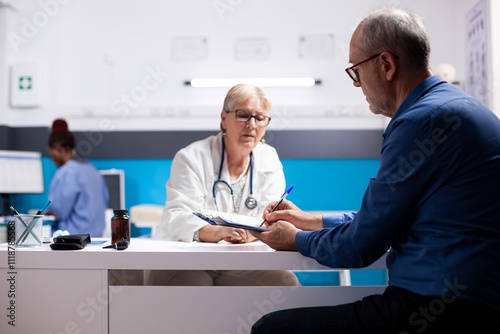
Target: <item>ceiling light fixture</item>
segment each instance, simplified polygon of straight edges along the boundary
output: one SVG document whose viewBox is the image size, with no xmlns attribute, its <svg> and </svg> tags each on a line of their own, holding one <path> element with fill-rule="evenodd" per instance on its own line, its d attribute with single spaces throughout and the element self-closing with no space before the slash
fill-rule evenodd
<svg viewBox="0 0 500 334">
<path fill-rule="evenodd" d="M 267 87 L 312 87 L 316 85 L 321 84 L 321 80 L 308 77 L 291 77 L 289 78 L 284 77 L 280 78 L 194 78 L 185 82 L 185 85 L 198 88 L 217 87 L 231 87 L 240 83 L 246 83 L 258 86 Z"/>
</svg>

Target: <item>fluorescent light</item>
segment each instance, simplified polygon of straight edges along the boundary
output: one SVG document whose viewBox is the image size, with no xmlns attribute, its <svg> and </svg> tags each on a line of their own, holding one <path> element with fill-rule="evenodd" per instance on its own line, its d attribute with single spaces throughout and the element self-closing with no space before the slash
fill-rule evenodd
<svg viewBox="0 0 500 334">
<path fill-rule="evenodd" d="M 288 78 L 282 77 L 284 78 L 195 78 L 189 81 L 185 81 L 185 84 L 194 87 L 231 87 L 240 83 L 246 83 L 258 86 L 269 87 L 311 87 L 322 82 L 321 80 L 305 77 L 296 77 Z"/>
</svg>

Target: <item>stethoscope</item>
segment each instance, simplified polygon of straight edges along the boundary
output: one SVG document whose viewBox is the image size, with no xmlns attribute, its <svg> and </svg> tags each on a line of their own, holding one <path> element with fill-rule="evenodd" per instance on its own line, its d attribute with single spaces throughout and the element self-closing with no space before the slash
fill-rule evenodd
<svg viewBox="0 0 500 334">
<path fill-rule="evenodd" d="M 258 203 L 256 199 L 253 196 L 253 155 L 251 151 L 250 156 L 250 195 L 246 198 L 245 203 L 246 207 L 251 210 L 256 208 Z M 229 188 L 231 195 L 233 195 L 233 190 L 231 186 L 225 181 L 221 179 L 221 175 L 223 166 L 225 150 L 225 143 L 223 138 L 222 141 L 222 148 L 221 161 L 218 175 L 218 179 L 214 182 L 212 191 L 215 203 L 216 201 L 215 188 L 218 183 L 221 183 L 225 185 Z"/>
</svg>

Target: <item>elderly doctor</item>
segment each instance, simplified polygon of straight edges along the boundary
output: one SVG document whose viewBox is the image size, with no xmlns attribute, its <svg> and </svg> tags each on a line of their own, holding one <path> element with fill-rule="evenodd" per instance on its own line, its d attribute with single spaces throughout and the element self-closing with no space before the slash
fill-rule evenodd
<svg viewBox="0 0 500 334">
<path fill-rule="evenodd" d="M 153 237 L 188 242 L 197 241 L 217 243 L 222 240 L 233 243 L 242 243 L 256 240 L 247 230 L 210 225 L 194 215 L 200 209 L 205 209 L 261 217 L 266 205 L 281 196 L 285 188 L 285 180 L 281 163 L 275 149 L 262 141 L 267 127 L 270 121 L 269 112 L 271 105 L 270 99 L 260 87 L 239 83 L 228 91 L 221 113 L 221 133 L 193 143 L 177 152 L 172 162 L 170 178 L 166 184 L 167 198 L 160 226 L 153 233 Z M 297 279 L 293 273 L 286 271 L 205 271 L 196 274 L 169 271 L 168 273 L 151 275 L 149 283 L 185 285 L 298 285 Z"/>
</svg>

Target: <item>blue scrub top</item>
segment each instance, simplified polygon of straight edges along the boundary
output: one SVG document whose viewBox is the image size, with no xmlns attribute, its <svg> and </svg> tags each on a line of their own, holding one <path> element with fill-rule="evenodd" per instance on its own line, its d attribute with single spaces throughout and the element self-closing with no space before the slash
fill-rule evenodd
<svg viewBox="0 0 500 334">
<path fill-rule="evenodd" d="M 56 172 L 51 182 L 49 189 L 49 199 L 52 200 L 51 207 L 58 220 L 58 229 L 66 230 L 71 234 L 84 234 L 88 233 L 93 237 L 101 237 L 105 226 L 105 211 L 107 207 L 109 196 L 105 181 L 96 168 L 89 163 L 71 159 L 59 168 Z"/>
</svg>

